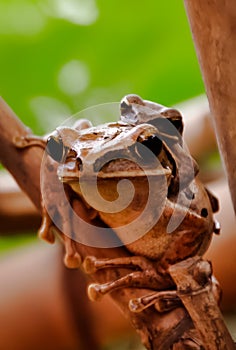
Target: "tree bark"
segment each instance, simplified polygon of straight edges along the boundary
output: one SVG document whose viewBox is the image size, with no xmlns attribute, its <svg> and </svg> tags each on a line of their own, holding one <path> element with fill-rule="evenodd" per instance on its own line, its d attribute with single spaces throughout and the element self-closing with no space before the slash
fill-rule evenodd
<svg viewBox="0 0 236 350">
<path fill-rule="evenodd" d="M 223 0 L 199 0 L 195 1 L 189 0 L 184 0 L 200 65 L 211 110 L 214 119 L 219 147 L 225 164 L 232 200 L 236 212 L 236 148 L 234 144 L 236 137 L 236 100 L 235 96 L 236 86 L 236 4 L 234 0 L 221 1 Z"/>
<path fill-rule="evenodd" d="M 199 333 L 203 342 L 205 350 L 231 350 L 235 349 L 234 343 L 224 323 L 223 318 L 217 304 L 216 300 L 212 291 L 212 286 L 209 279 L 212 273 L 210 264 L 198 257 L 194 257 L 176 264 L 170 267 L 170 273 L 176 284 L 178 289 L 178 295 L 188 311 L 195 326 L 195 328 Z"/>
</svg>

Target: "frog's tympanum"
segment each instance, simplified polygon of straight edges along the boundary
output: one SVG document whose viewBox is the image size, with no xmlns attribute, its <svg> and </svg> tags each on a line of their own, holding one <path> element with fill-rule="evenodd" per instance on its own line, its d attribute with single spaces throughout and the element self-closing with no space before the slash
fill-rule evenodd
<svg viewBox="0 0 236 350">
<path fill-rule="evenodd" d="M 88 256 L 83 263 L 85 270 L 91 274 L 99 269 L 123 267 L 131 269 L 131 274 L 105 284 L 93 284 L 89 286 L 89 295 L 91 299 L 98 299 L 100 295 L 121 287 L 134 287 L 147 288 L 156 291 L 174 287 L 168 272 L 168 267 L 180 261 L 196 255 L 203 255 L 210 243 L 213 232 L 218 233 L 219 228 L 213 219 L 213 214 L 218 208 L 217 200 L 201 183 L 197 178 L 198 166 L 184 147 L 182 138 L 183 126 L 182 116 L 179 111 L 142 99 L 136 95 L 126 95 L 120 103 L 120 120 L 94 127 L 86 120 L 79 121 L 73 128 L 59 127 L 47 140 L 46 152 L 58 163 L 57 175 L 59 179 L 68 189 L 68 198 L 76 198 L 83 203 L 89 212 L 114 230 L 116 234 L 130 252 L 130 256 L 113 259 L 98 259 Z M 79 265 L 80 259 L 73 246 L 73 240 L 67 238 L 67 265 L 74 267 Z M 124 203 L 119 203 L 117 196 L 118 188 L 120 180 L 127 180 L 132 183 L 134 192 L 132 201 L 128 200 L 124 208 L 125 199 L 129 198 L 129 186 L 123 188 Z M 158 292 L 154 295 L 147 304 L 130 302 L 131 311 L 139 311 L 154 303 L 158 296 Z M 48 234 L 48 218 L 46 214 L 41 230 L 41 236 L 52 241 L 52 233 Z M 109 211 L 109 204 L 115 202 L 118 206 Z M 140 215 L 146 209 L 145 215 L 139 220 Z M 95 178 L 96 190 L 93 189 Z M 133 226 L 128 224 L 134 222 Z"/>
</svg>

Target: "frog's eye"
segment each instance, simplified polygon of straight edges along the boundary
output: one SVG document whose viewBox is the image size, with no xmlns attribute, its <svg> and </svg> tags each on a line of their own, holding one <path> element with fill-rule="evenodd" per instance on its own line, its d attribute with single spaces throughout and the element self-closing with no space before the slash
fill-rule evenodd
<svg viewBox="0 0 236 350">
<path fill-rule="evenodd" d="M 54 136 L 50 136 L 47 141 L 46 152 L 56 161 L 60 163 L 64 160 L 67 152 L 68 148 L 64 146 L 62 139 Z"/>
<path fill-rule="evenodd" d="M 172 108 L 168 108 L 161 113 L 161 114 L 167 118 L 174 126 L 181 135 L 182 135 L 183 131 L 183 124 L 182 117 L 181 113 L 177 110 Z"/>
<path fill-rule="evenodd" d="M 133 104 L 142 105 L 144 106 L 145 104 L 141 97 L 135 94 L 128 94 L 130 95 L 126 95 L 122 100 L 123 101 L 127 101 L 128 104 Z"/>
<path fill-rule="evenodd" d="M 154 135 L 155 136 L 151 136 L 146 140 L 142 142 L 142 145 L 146 146 L 155 156 L 158 156 L 160 153 L 162 149 L 163 144 L 161 139 Z"/>
<path fill-rule="evenodd" d="M 156 160 L 156 159 L 160 153 L 163 145 L 161 140 L 156 136 L 150 136 L 147 140 L 140 142 L 136 142 L 133 147 L 133 149 L 135 156 L 139 158 L 137 160 L 142 162 L 142 164 L 146 164 L 147 165 L 157 161 Z"/>
<path fill-rule="evenodd" d="M 135 105 L 144 105 L 144 103 L 142 99 L 138 95 L 130 94 L 128 95 L 126 95 L 121 101 L 120 106 L 121 114 L 123 115 L 130 114 L 130 113 L 132 110 L 132 106 Z"/>
<path fill-rule="evenodd" d="M 125 99 L 121 101 L 120 106 L 121 115 L 125 115 L 132 111 L 132 105 L 128 104 L 126 100 Z"/>
</svg>

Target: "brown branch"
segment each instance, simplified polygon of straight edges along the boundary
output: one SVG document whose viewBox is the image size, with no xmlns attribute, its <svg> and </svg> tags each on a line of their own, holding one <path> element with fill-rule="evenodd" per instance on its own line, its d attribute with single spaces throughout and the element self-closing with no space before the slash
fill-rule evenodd
<svg viewBox="0 0 236 350">
<path fill-rule="evenodd" d="M 0 223 L 1 221 L 0 230 L 0 235 L 21 234 L 24 232 L 29 232 L 29 233 L 38 229 L 40 225 L 40 215 L 29 199 L 19 188 L 15 182 L 10 174 L 4 171 L 0 171 Z"/>
<path fill-rule="evenodd" d="M 218 308 L 216 300 L 212 291 L 212 285 L 209 279 L 212 273 L 210 264 L 198 257 L 195 257 L 181 262 L 170 267 L 170 273 L 175 282 L 178 287 L 178 294 L 189 313 L 192 319 L 196 329 L 199 333 L 203 342 L 205 350 L 215 350 L 224 349 L 231 350 L 235 349 L 234 343 L 225 325 L 220 311 Z"/>
<path fill-rule="evenodd" d="M 0 128 L 1 138 L 0 157 L 0 161 L 13 176 L 22 190 L 27 194 L 37 208 L 41 211 L 40 178 L 40 171 L 39 171 L 43 154 L 43 150 L 39 148 L 33 148 L 29 151 L 23 151 L 16 148 L 14 144 L 14 139 L 18 137 L 25 136 L 31 134 L 30 130 L 24 126 L 7 104 L 0 97 Z"/>
<path fill-rule="evenodd" d="M 131 288 L 112 292 L 111 297 L 130 321 L 136 330 L 140 335 L 143 342 L 147 349 L 162 350 L 183 348 L 195 348 L 194 342 L 197 338 L 197 344 L 202 344 L 201 337 L 207 343 L 205 335 L 200 326 L 195 322 L 196 331 L 192 321 L 198 320 L 199 314 L 196 306 L 201 305 L 201 301 L 194 295 L 187 299 L 180 293 L 179 296 L 186 308 L 182 307 L 175 309 L 168 313 L 159 313 L 153 308 L 149 308 L 139 313 L 130 312 L 128 305 L 130 300 L 146 294 L 148 290 Z M 29 130 L 19 121 L 3 100 L 0 100 L 0 134 L 2 142 L 2 146 L 0 149 L 0 158 L 2 162 L 13 175 L 19 184 L 30 197 L 37 208 L 41 208 L 40 203 L 40 198 L 39 175 L 43 151 L 36 147 L 32 147 L 22 150 L 17 149 L 14 144 L 14 138 L 29 134 Z M 80 255 L 84 258 L 89 255 L 93 255 L 97 258 L 114 258 L 128 256 L 129 252 L 124 248 L 102 249 L 91 247 L 76 243 L 77 249 Z M 122 269 L 118 270 L 108 269 L 103 269 L 91 276 L 96 281 L 102 283 L 116 279 L 131 271 Z M 186 279 L 190 281 L 194 272 L 184 271 L 185 275 L 174 266 L 170 269 L 177 286 L 181 288 L 183 282 L 185 283 Z M 213 333 L 219 328 L 223 341 L 227 341 L 228 349 L 233 349 L 232 341 L 222 321 L 215 324 L 212 328 Z M 204 299 L 210 298 L 208 305 L 218 318 L 218 312 L 216 305 L 210 290 L 210 295 L 205 295 L 203 290 Z M 75 210 L 83 217 L 87 213 L 79 212 L 80 205 Z M 209 322 L 209 318 L 205 317 L 202 327 L 203 327 Z M 94 227 L 94 232 L 96 235 L 96 227 Z M 220 345 L 219 349 L 225 348 Z M 191 336 L 195 340 L 191 341 Z"/>
<path fill-rule="evenodd" d="M 213 0 L 209 1 L 203 0 L 194 1 L 190 0 L 185 0 L 186 7 L 201 68 L 209 101 L 216 128 L 218 141 L 222 156 L 227 170 L 228 180 L 235 211 L 236 213 L 236 149 L 235 145 L 236 133 L 236 101 L 235 97 L 236 85 L 236 2 L 233 0 L 224 1 L 220 0 Z"/>
<path fill-rule="evenodd" d="M 0 134 L 1 138 L 0 157 L 2 164 L 6 167 L 16 180 L 19 185 L 30 198 L 37 208 L 41 211 L 40 178 L 40 168 L 43 152 L 39 147 L 32 147 L 22 150 L 16 148 L 14 142 L 15 138 L 31 134 L 30 130 L 23 125 L 4 101 L 0 98 Z M 167 349 L 176 341 L 177 341 L 184 332 L 193 327 L 192 322 L 184 308 L 179 308 L 167 314 L 158 314 L 154 308 L 150 308 L 139 314 L 131 312 L 128 307 L 129 300 L 140 296 L 147 293 L 147 290 L 137 289 L 123 289 L 121 294 L 119 291 L 115 291 L 110 295 L 114 301 L 123 312 L 125 316 L 129 318 L 136 330 L 140 334 L 143 344 L 149 349 Z M 77 248 L 81 256 L 84 258 L 88 255 L 93 255 L 100 259 L 104 257 L 111 258 L 130 255 L 125 248 L 105 249 L 98 249 L 91 247 L 77 244 Z M 97 282 L 106 282 L 117 278 L 117 272 L 107 269 L 100 271 L 92 276 Z M 118 272 L 120 276 L 125 273 L 124 269 Z"/>
</svg>

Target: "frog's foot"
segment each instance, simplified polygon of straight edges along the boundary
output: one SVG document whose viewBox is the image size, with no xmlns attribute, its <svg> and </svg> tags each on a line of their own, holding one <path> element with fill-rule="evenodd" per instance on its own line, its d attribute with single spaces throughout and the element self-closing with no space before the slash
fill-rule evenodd
<svg viewBox="0 0 236 350">
<path fill-rule="evenodd" d="M 14 142 L 15 147 L 22 149 L 24 149 L 29 147 L 36 146 L 45 149 L 47 141 L 46 141 L 45 137 L 43 137 L 32 135 L 27 135 L 23 136 L 15 137 Z"/>
<path fill-rule="evenodd" d="M 169 311 L 178 307 L 182 305 L 182 303 L 175 290 L 169 290 L 171 291 L 166 291 L 154 292 L 144 296 L 135 299 L 131 299 L 129 303 L 129 308 L 132 312 L 136 312 L 137 313 L 142 311 L 148 308 L 153 305 L 154 305 L 157 311 L 161 313 Z"/>
<path fill-rule="evenodd" d="M 82 259 L 79 253 L 77 252 L 76 247 L 76 243 L 69 237 L 65 235 L 64 236 L 65 251 L 66 251 L 64 259 L 64 263 L 66 266 L 67 267 L 71 269 L 79 268 L 81 265 Z"/>
<path fill-rule="evenodd" d="M 115 290 L 122 288 L 141 288 L 154 290 L 152 292 L 139 298 L 131 299 L 129 303 L 129 307 L 132 312 L 140 312 L 151 306 L 154 306 L 158 312 L 166 312 L 179 307 L 182 303 L 174 287 L 173 281 L 170 280 L 168 275 L 158 272 L 153 263 L 144 257 L 137 256 L 125 257 L 111 259 L 97 259 L 94 257 L 88 257 L 84 260 L 83 265 L 85 272 L 92 274 L 97 272 L 98 270 L 108 268 L 128 268 L 136 271 L 130 273 L 115 280 L 100 284 L 98 283 L 93 283 L 88 286 L 88 295 L 91 300 L 94 301 L 100 300 L 102 296 Z M 215 280 L 214 276 L 210 276 L 209 283 L 210 283 L 212 292 L 217 302 L 219 302 L 220 296 L 220 290 L 218 282 Z"/>
<path fill-rule="evenodd" d="M 69 237 L 63 234 L 54 224 L 47 212 L 44 206 L 42 206 L 42 221 L 41 226 L 38 232 L 39 237 L 49 243 L 54 243 L 56 234 L 63 238 L 65 246 L 65 251 L 66 251 L 65 255 L 64 260 L 65 265 L 69 268 L 78 268 L 81 264 L 82 260 L 79 254 L 76 250 L 76 243 Z"/>
<path fill-rule="evenodd" d="M 156 271 L 156 270 L 153 263 L 149 260 L 144 257 L 140 256 L 136 256 L 124 257 L 110 259 L 103 258 L 105 259 L 98 259 L 95 257 L 91 256 L 87 256 L 84 261 L 83 265 L 86 272 L 86 273 L 91 274 L 101 269 L 110 268 L 117 268 L 121 267 L 133 269 L 138 270 L 136 269 L 143 270 Z M 161 278 L 160 276 L 161 280 L 163 280 L 162 276 Z"/>
<path fill-rule="evenodd" d="M 117 279 L 116 280 L 101 284 L 95 283 L 90 284 L 88 288 L 88 296 L 92 301 L 99 300 L 103 295 L 111 292 L 119 288 L 128 288 L 132 287 L 141 288 L 146 288 L 154 290 L 162 290 L 168 288 L 170 285 L 170 280 L 159 273 L 156 270 L 153 263 L 144 257 L 136 256 L 132 256 L 130 257 L 124 257 L 113 259 L 97 259 L 94 257 L 89 257 L 85 258 L 83 265 L 84 268 L 87 273 L 94 273 L 100 269 L 109 268 L 124 268 L 133 269 L 136 271 L 128 273 L 128 274 Z M 139 299 L 134 299 L 130 301 L 130 310 L 134 312 L 138 312 L 156 303 L 160 310 L 165 308 L 170 309 L 171 302 L 174 304 L 176 300 L 176 292 L 168 291 L 163 294 L 156 292 Z M 169 298 L 172 300 L 168 302 Z"/>
</svg>

